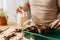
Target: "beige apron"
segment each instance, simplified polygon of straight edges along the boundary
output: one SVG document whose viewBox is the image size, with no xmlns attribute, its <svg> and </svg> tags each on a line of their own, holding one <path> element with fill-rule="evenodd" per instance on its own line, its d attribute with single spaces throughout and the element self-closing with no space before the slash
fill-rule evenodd
<svg viewBox="0 0 60 40">
<path fill-rule="evenodd" d="M 56 1 L 58 0 L 29 0 L 31 9 L 31 13 L 32 19 L 35 24 L 45 24 L 53 21 L 57 19 L 57 6 Z"/>
</svg>

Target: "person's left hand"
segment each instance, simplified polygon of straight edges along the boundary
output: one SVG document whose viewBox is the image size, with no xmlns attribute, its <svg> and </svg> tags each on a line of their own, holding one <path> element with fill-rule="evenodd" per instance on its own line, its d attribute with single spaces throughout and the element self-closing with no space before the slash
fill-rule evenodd
<svg viewBox="0 0 60 40">
<path fill-rule="evenodd" d="M 22 7 L 20 6 L 16 9 L 16 13 L 17 13 L 22 11 Z"/>
<path fill-rule="evenodd" d="M 54 29 L 60 30 L 60 20 L 56 20 L 49 25 L 50 26 L 52 27 L 50 28 L 56 28 Z"/>
</svg>

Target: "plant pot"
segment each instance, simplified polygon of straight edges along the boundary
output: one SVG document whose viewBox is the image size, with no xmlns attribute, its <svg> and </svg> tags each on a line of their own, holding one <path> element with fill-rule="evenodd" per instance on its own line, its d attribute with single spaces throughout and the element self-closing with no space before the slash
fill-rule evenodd
<svg viewBox="0 0 60 40">
<path fill-rule="evenodd" d="M 7 25 L 7 22 L 6 17 L 0 17 L 0 25 L 3 26 Z"/>
</svg>

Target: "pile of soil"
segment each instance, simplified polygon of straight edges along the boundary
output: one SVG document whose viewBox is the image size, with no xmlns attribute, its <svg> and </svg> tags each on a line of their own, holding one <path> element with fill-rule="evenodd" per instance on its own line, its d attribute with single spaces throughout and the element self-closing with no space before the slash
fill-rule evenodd
<svg viewBox="0 0 60 40">
<path fill-rule="evenodd" d="M 40 34 L 46 34 L 44 35 L 48 34 L 49 30 L 48 32 L 49 27 L 48 26 L 40 25 L 36 25 L 34 26 L 28 27 L 26 30 L 29 32 Z"/>
</svg>

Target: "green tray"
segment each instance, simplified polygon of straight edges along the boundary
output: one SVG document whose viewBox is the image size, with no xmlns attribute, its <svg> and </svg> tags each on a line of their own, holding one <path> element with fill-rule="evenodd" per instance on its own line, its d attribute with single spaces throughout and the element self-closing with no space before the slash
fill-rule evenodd
<svg viewBox="0 0 60 40">
<path fill-rule="evenodd" d="M 28 39 L 32 38 L 34 40 L 60 40 L 60 31 L 52 28 L 52 30 L 50 27 L 49 32 L 47 35 L 38 34 L 25 31 L 27 30 L 25 29 L 24 31 L 23 29 L 24 37 Z"/>
</svg>

